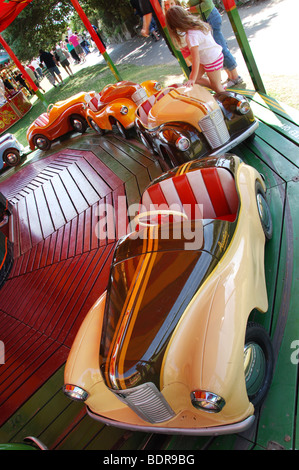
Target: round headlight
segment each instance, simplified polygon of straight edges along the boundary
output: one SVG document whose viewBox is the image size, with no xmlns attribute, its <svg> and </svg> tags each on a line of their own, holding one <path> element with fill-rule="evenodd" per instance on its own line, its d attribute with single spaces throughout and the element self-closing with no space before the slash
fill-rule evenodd
<svg viewBox="0 0 299 470">
<path fill-rule="evenodd" d="M 122 106 L 120 110 L 120 113 L 124 115 L 126 115 L 128 112 L 128 108 L 126 106 Z"/>
<path fill-rule="evenodd" d="M 69 384 L 65 384 L 63 388 L 63 392 L 71 399 L 77 401 L 86 401 L 86 400 L 88 397 L 88 393 L 83 389 L 77 386 Z"/>
<path fill-rule="evenodd" d="M 190 145 L 190 142 L 188 138 L 186 137 L 180 137 L 176 140 L 175 144 L 177 148 L 181 151 L 185 151 L 189 149 Z"/>
<path fill-rule="evenodd" d="M 191 393 L 191 399 L 192 405 L 196 408 L 212 413 L 216 413 L 221 411 L 225 404 L 225 400 L 221 397 L 211 392 L 206 391 L 196 390 Z"/>
<path fill-rule="evenodd" d="M 237 103 L 236 110 L 241 114 L 247 114 L 250 110 L 250 106 L 248 102 L 249 101 L 243 100 L 245 101 L 240 101 Z"/>
</svg>

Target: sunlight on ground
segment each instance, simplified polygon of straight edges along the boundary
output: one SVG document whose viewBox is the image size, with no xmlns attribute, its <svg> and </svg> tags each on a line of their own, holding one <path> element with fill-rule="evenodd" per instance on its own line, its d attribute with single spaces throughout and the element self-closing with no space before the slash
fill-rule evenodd
<svg viewBox="0 0 299 470">
<path fill-rule="evenodd" d="M 183 74 L 179 75 L 167 75 L 165 79 L 164 84 L 166 87 L 171 85 L 174 83 L 183 83 L 186 79 L 185 75 Z"/>
</svg>

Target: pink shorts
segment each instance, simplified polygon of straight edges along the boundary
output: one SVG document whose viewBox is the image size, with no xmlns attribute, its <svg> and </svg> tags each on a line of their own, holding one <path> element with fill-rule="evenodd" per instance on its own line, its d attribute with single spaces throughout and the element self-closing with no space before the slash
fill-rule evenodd
<svg viewBox="0 0 299 470">
<path fill-rule="evenodd" d="M 224 58 L 222 52 L 221 54 L 217 60 L 212 63 L 208 64 L 202 64 L 204 68 L 205 72 L 211 72 L 217 70 L 219 70 L 223 68 L 223 64 Z"/>
</svg>

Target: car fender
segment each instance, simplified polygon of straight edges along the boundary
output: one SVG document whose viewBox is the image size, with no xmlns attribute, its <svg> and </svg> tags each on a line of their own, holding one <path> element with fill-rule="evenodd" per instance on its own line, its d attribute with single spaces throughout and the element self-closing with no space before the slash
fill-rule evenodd
<svg viewBox="0 0 299 470">
<path fill-rule="evenodd" d="M 196 155 L 196 158 L 200 158 L 210 151 L 210 147 L 205 137 L 202 132 L 192 126 L 191 124 L 178 122 L 173 122 L 161 126 L 157 132 L 155 132 L 154 144 L 158 152 L 164 159 L 165 156 L 163 150 L 165 148 L 166 153 L 172 155 L 176 166 L 187 161 L 193 159 Z M 187 138 L 190 144 L 189 148 L 185 150 L 180 150 L 175 143 L 181 138 Z M 148 135 L 152 134 L 149 130 Z"/>
<path fill-rule="evenodd" d="M 84 104 L 82 101 L 81 103 L 76 103 L 67 108 L 49 125 L 48 130 L 48 139 L 52 140 L 73 130 L 70 120 L 70 116 L 74 114 L 78 114 L 85 118 L 86 114 Z"/>
<path fill-rule="evenodd" d="M 145 81 L 140 84 L 145 90 L 148 96 L 150 96 L 154 94 L 156 94 L 161 91 L 161 87 L 160 83 L 154 80 L 149 80 Z"/>
<path fill-rule="evenodd" d="M 111 116 L 113 116 L 126 128 L 132 127 L 134 124 L 135 116 L 135 112 L 137 108 L 136 104 L 132 101 L 128 99 L 122 99 L 120 100 L 116 100 L 107 106 L 107 113 Z M 125 106 L 128 110 L 127 114 L 123 114 L 122 115 L 121 110 Z"/>
<path fill-rule="evenodd" d="M 122 99 L 113 101 L 112 103 L 108 104 L 102 109 L 98 112 L 95 112 L 87 108 L 87 117 L 92 119 L 98 124 L 101 129 L 112 130 L 112 125 L 114 120 L 118 120 L 126 129 L 134 125 L 136 105 L 130 100 L 122 98 Z M 128 113 L 125 115 L 120 112 L 120 111 L 124 106 L 128 108 Z"/>
<path fill-rule="evenodd" d="M 213 416 L 216 422 L 239 421 L 254 413 L 253 405 L 249 402 L 245 386 L 243 356 L 245 333 L 249 315 L 255 307 L 262 312 L 267 311 L 268 303 L 264 269 L 264 254 L 265 236 L 259 219 L 255 194 L 247 188 L 254 187 L 256 179 L 261 182 L 260 175 L 252 168 L 241 164 L 238 170 L 238 189 L 240 196 L 241 209 L 234 236 L 226 253 L 190 303 L 176 328 L 165 355 L 162 380 L 163 393 L 173 409 L 177 409 L 177 398 L 174 392 L 176 384 L 187 384 L 190 393 L 194 390 L 207 390 L 217 394 L 224 398 L 226 403 L 222 411 Z M 190 403 L 184 403 L 185 409 L 196 411 Z M 225 244 L 225 232 L 223 241 Z"/>
<path fill-rule="evenodd" d="M 21 154 L 24 150 L 24 149 L 23 145 L 19 143 L 15 137 L 11 134 L 11 136 L 6 140 L 0 144 L 0 154 L 2 159 L 3 154 L 7 149 L 12 148 L 17 149 Z"/>
<path fill-rule="evenodd" d="M 35 146 L 33 142 L 34 132 L 35 129 L 31 129 L 29 128 L 27 132 L 27 139 L 29 146 L 32 151 L 35 150 Z"/>
<path fill-rule="evenodd" d="M 97 413 L 102 413 L 105 415 L 108 411 L 108 416 L 113 416 L 114 412 L 120 419 L 123 412 L 123 419 L 131 421 L 136 424 L 143 424 L 142 420 L 117 398 L 114 393 L 108 389 L 103 380 L 101 372 L 99 368 L 99 356 L 101 335 L 105 306 L 107 292 L 105 291 L 94 304 L 87 314 L 80 327 L 73 343 L 65 366 L 64 377 L 64 383 L 74 385 L 82 388 L 88 392 L 89 396 L 85 402 L 86 406 Z"/>
<path fill-rule="evenodd" d="M 105 402 L 107 402 L 107 407 L 113 407 L 114 402 L 116 408 L 120 406 L 120 402 L 110 390 L 104 385 L 102 376 L 99 367 L 99 355 L 101 334 L 104 311 L 106 299 L 106 290 L 95 303 L 89 311 L 82 323 L 76 336 L 66 363 L 64 374 L 64 380 L 65 384 L 70 384 L 78 386 L 91 393 L 93 388 L 100 389 L 104 395 L 107 395 L 106 399 L 103 404 L 103 410 L 105 410 Z M 86 404 L 92 406 L 92 401 L 96 397 L 92 394 L 91 398 L 87 399 Z"/>
<path fill-rule="evenodd" d="M 106 300 L 106 290 L 94 304 L 84 319 L 79 329 L 74 341 L 65 367 L 64 378 L 66 383 L 74 384 L 88 390 L 97 382 L 102 380 L 99 368 L 99 363 L 98 359 L 102 326 L 105 302 Z M 88 368 L 86 368 L 86 364 L 88 364 Z"/>
</svg>

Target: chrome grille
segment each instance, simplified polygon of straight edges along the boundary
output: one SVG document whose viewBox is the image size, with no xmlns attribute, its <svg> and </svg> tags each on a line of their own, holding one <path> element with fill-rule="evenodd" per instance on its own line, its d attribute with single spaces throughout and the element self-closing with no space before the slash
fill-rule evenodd
<svg viewBox="0 0 299 470">
<path fill-rule="evenodd" d="M 220 109 L 216 109 L 199 121 L 199 125 L 206 138 L 208 142 L 212 148 L 216 148 L 220 146 L 225 144 L 230 138 L 229 132 L 225 123 L 223 115 Z"/>
<path fill-rule="evenodd" d="M 148 422 L 153 423 L 159 423 L 173 418 L 175 414 L 164 398 L 162 394 L 153 383 L 146 383 L 131 389 L 119 391 L 112 391 L 117 395 L 119 399 L 132 409 L 139 417 Z"/>
</svg>

